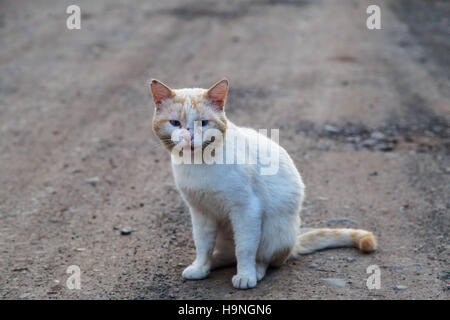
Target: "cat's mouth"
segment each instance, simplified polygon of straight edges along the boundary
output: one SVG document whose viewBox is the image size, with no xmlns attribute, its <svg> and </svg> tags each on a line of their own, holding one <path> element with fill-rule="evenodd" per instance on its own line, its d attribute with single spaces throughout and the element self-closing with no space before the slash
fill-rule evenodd
<svg viewBox="0 0 450 320">
<path fill-rule="evenodd" d="M 183 146 L 183 150 L 189 150 L 193 151 L 195 150 L 195 146 L 192 144 L 190 145 Z"/>
<path fill-rule="evenodd" d="M 209 140 L 211 141 L 205 141 L 201 144 L 192 143 L 188 144 L 182 146 L 182 149 L 188 151 L 197 151 L 201 150 L 204 151 L 207 146 L 214 142 L 214 139 Z"/>
</svg>

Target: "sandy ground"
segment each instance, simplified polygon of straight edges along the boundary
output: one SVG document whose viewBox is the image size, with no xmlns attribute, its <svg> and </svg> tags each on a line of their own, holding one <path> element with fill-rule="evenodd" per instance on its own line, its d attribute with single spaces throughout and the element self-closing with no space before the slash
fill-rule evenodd
<svg viewBox="0 0 450 320">
<path fill-rule="evenodd" d="M 449 86 L 450 4 L 444 1 L 371 1 L 300 0 L 180 1 L 29 1 L 5 0 L 0 5 L 0 298 L 6 299 L 366 299 L 449 299 L 449 207 L 450 171 L 449 148 L 450 94 Z M 308 194 L 302 218 L 305 227 L 356 227 L 372 230 L 379 239 L 379 251 L 366 256 L 351 248 L 322 251 L 293 260 L 269 274 L 254 290 L 238 291 L 230 284 L 235 268 L 218 270 L 202 281 L 184 281 L 180 273 L 195 257 L 188 211 L 174 187 L 167 155 L 150 129 L 153 106 L 148 90 L 149 79 L 155 77 L 175 87 L 206 87 L 225 76 L 230 79 L 228 117 L 238 125 L 280 129 L 280 144 L 289 151 L 304 179 Z M 79 3 L 82 10 L 82 29 L 71 31 L 66 28 L 66 6 Z M 368 2 L 382 7 L 382 30 L 368 30 L 365 25 Z M 378 265 L 381 271 L 381 289 L 371 291 L 366 286 L 367 266 Z M 66 269 L 73 264 L 81 269 L 81 290 L 66 288 Z M 344 289 L 322 279 L 345 279 Z M 120 235 L 125 226 L 134 229 L 130 235 Z"/>
</svg>

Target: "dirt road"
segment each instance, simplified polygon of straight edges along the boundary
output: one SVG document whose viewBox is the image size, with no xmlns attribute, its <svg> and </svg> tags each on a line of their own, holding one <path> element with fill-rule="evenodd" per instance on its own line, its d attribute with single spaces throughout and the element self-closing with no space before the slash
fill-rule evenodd
<svg viewBox="0 0 450 320">
<path fill-rule="evenodd" d="M 444 1 L 395 1 L 395 6 L 386 1 L 281 0 L 205 1 L 38 1 L 4 1 L 0 3 L 0 299 L 114 298 L 121 299 L 449 299 L 449 207 L 450 171 L 449 148 L 450 96 L 449 83 L 449 3 Z M 189 214 L 175 188 L 168 163 L 169 157 L 150 130 L 153 105 L 148 91 L 149 78 L 157 78 L 174 87 L 206 87 L 225 76 L 230 80 L 228 117 L 237 124 L 259 128 L 280 128 L 280 143 L 291 154 L 307 186 L 307 200 L 301 217 L 305 227 L 357 227 L 372 230 L 379 240 L 379 252 L 365 256 L 354 249 L 329 250 L 302 257 L 270 272 L 255 290 L 236 291 L 231 284 L 234 267 L 213 272 L 208 279 L 196 282 L 182 280 L 181 271 L 193 260 L 194 252 Z M 80 4 L 82 12 L 82 30 L 67 30 L 65 9 L 70 4 Z M 382 30 L 367 30 L 366 23 L 368 2 L 381 6 Z M 81 267 L 81 290 L 66 288 L 66 269 L 72 264 Z M 366 267 L 377 264 L 381 271 L 381 289 L 368 290 Z M 130 235 L 121 235 L 121 228 L 131 227 Z"/>
</svg>

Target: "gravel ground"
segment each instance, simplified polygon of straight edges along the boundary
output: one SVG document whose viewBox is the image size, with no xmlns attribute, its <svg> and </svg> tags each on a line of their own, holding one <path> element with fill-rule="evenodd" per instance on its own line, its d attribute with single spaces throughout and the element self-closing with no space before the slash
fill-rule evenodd
<svg viewBox="0 0 450 320">
<path fill-rule="evenodd" d="M 450 162 L 449 158 L 450 78 L 450 3 L 446 1 L 337 1 L 330 0 L 154 1 L 31 1 L 3 0 L 0 9 L 0 299 L 393 299 L 449 299 L 449 216 Z M 322 251 L 288 262 L 279 269 L 271 270 L 255 290 L 237 291 L 230 284 L 235 268 L 220 269 L 202 281 L 184 281 L 180 273 L 195 257 L 188 211 L 174 187 L 168 156 L 151 131 L 153 106 L 148 90 L 149 79 L 155 77 L 175 87 L 206 87 L 225 76 L 231 81 L 227 114 L 236 124 L 260 128 L 280 128 L 280 142 L 289 152 L 304 178 L 308 193 L 301 219 L 306 227 L 358 227 L 372 230 L 379 239 L 379 251 L 368 256 L 349 248 Z M 82 12 L 82 30 L 67 30 L 65 8 L 70 4 L 80 4 Z M 382 15 L 382 30 L 368 30 L 365 26 L 367 5 L 379 4 Z M 81 290 L 66 288 L 66 269 L 73 264 L 81 268 Z M 368 290 L 366 267 L 377 264 L 381 271 L 381 289 Z"/>
</svg>

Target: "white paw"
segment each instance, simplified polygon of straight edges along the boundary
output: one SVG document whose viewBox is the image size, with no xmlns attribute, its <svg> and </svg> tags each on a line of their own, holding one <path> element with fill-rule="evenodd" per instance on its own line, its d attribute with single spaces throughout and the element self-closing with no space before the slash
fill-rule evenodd
<svg viewBox="0 0 450 320">
<path fill-rule="evenodd" d="M 182 277 L 187 279 L 194 280 L 198 280 L 203 279 L 208 276 L 209 272 L 209 268 L 201 267 L 195 265 L 191 265 L 185 269 L 182 274 Z"/>
<path fill-rule="evenodd" d="M 234 287 L 238 289 L 246 289 L 253 288 L 256 286 L 257 282 L 256 274 L 255 273 L 251 275 L 245 274 L 237 274 L 233 276 L 232 281 Z"/>
</svg>

